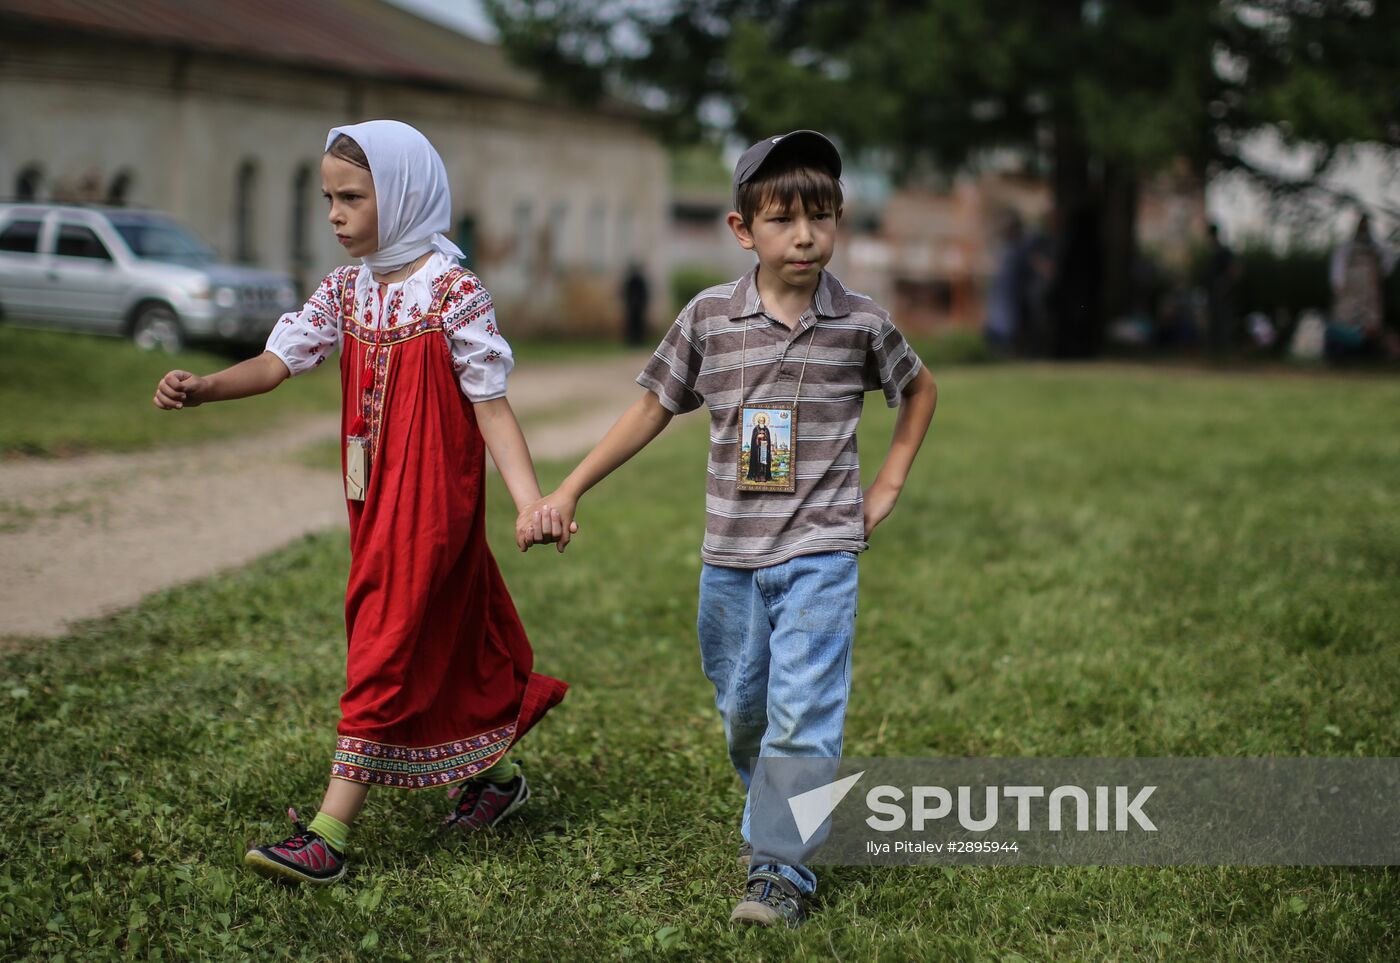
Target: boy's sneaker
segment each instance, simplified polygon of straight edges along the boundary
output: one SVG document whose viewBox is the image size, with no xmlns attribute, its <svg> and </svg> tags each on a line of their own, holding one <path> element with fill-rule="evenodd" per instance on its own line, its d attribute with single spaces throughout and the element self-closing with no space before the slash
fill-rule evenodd
<svg viewBox="0 0 1400 963">
<path fill-rule="evenodd" d="M 450 798 L 460 796 L 452 814 L 445 819 L 445 825 L 458 828 L 464 832 L 473 832 L 493 827 L 527 801 L 531 793 L 524 775 L 522 771 L 508 783 L 495 783 L 480 778 L 468 780 L 448 793 Z"/>
<path fill-rule="evenodd" d="M 791 928 L 799 926 L 804 920 L 806 913 L 806 899 L 794 884 L 779 873 L 759 869 L 748 877 L 745 897 L 735 907 L 731 915 L 731 922 L 762 926 L 786 925 Z"/>
<path fill-rule="evenodd" d="M 745 841 L 740 844 L 738 855 L 738 863 L 747 870 L 751 865 L 753 849 L 751 843 Z"/>
<path fill-rule="evenodd" d="M 323 885 L 336 882 L 345 875 L 347 859 L 319 834 L 309 830 L 300 822 L 294 809 L 289 809 L 288 813 L 296 830 L 293 835 L 277 843 L 250 849 L 245 856 L 245 864 L 262 875 L 291 881 Z"/>
</svg>

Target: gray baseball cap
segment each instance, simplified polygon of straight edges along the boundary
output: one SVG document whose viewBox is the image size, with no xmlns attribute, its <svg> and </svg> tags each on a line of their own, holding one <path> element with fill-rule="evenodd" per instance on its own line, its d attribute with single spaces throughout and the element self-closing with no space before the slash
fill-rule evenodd
<svg viewBox="0 0 1400 963">
<path fill-rule="evenodd" d="M 733 177 L 733 209 L 738 210 L 738 194 L 741 187 L 752 179 L 771 161 L 777 159 L 799 157 L 821 167 L 827 168 L 835 177 L 840 177 L 842 166 L 840 155 L 834 144 L 821 133 L 811 130 L 799 130 L 775 136 L 756 142 L 743 153 L 736 164 Z"/>
</svg>

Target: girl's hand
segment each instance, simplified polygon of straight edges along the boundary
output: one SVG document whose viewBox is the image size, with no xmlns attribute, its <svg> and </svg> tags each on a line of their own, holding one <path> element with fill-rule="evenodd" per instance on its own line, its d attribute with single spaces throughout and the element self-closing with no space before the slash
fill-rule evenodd
<svg viewBox="0 0 1400 963">
<path fill-rule="evenodd" d="M 523 553 L 533 544 L 557 543 L 559 553 L 563 552 L 574 534 L 579 530 L 574 518 L 577 500 L 565 498 L 556 492 L 525 507 L 518 516 L 516 526 L 517 545 Z"/>
<path fill-rule="evenodd" d="M 156 407 L 166 410 L 178 409 L 198 406 L 204 400 L 202 395 L 207 389 L 208 379 L 177 369 L 169 372 L 159 382 L 153 401 Z"/>
</svg>

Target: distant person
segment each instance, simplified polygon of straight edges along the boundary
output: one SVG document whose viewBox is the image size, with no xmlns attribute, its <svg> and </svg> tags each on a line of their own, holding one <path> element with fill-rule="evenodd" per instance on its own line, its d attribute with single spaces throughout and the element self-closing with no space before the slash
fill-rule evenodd
<svg viewBox="0 0 1400 963">
<path fill-rule="evenodd" d="M 1317 362 L 1324 360 L 1326 351 L 1327 325 L 1322 313 L 1314 309 L 1308 309 L 1301 312 L 1293 331 L 1288 351 L 1290 357 L 1298 361 Z"/>
<path fill-rule="evenodd" d="M 1221 239 L 1218 225 L 1211 223 L 1208 227 L 1208 246 L 1206 266 L 1207 312 L 1207 342 L 1212 353 L 1218 356 L 1229 352 L 1235 343 L 1235 290 L 1242 271 L 1235 254 Z"/>
<path fill-rule="evenodd" d="M 1390 339 L 1383 328 L 1382 285 L 1384 274 L 1381 251 L 1371 235 L 1369 218 L 1363 214 L 1359 220 L 1353 237 L 1335 248 L 1330 263 L 1330 279 L 1333 298 L 1332 315 L 1327 328 L 1326 355 L 1331 360 L 1348 360 L 1389 354 Z"/>
<path fill-rule="evenodd" d="M 984 325 L 984 336 L 988 345 L 996 355 L 1008 357 L 1014 354 L 1023 335 L 1023 315 L 1030 278 L 1029 252 L 1024 242 L 1022 223 L 1019 217 L 1013 213 L 1006 227 L 996 270 L 989 284 Z"/>
<path fill-rule="evenodd" d="M 802 759 L 806 770 L 833 773 L 842 748 L 856 615 L 858 558 L 873 531 L 893 510 L 934 412 L 937 387 L 885 310 L 823 270 L 834 253 L 842 204 L 840 157 L 831 141 L 814 131 L 800 131 L 759 141 L 740 156 L 733 178 L 734 209 L 726 219 L 741 248 L 757 253 L 757 268 L 736 281 L 704 290 L 686 306 L 637 380 L 646 390 L 555 491 L 525 512 L 521 524 L 537 512 L 546 537 L 565 547 L 580 498 L 659 435 L 675 415 L 710 404 L 707 510 L 698 624 L 702 665 L 714 688 L 730 756 L 746 792 L 740 861 L 749 869 L 742 897 L 729 917 L 740 924 L 797 926 L 818 884 L 799 847 L 787 850 L 779 828 L 793 825 L 786 805 L 754 795 L 754 780 L 764 785 L 765 759 Z M 787 409 L 794 413 L 788 463 L 797 467 L 794 492 L 741 489 L 741 434 L 745 408 Z M 865 392 L 879 390 L 889 406 L 901 406 L 885 461 L 870 487 L 861 493 L 855 435 Z"/>
<path fill-rule="evenodd" d="M 648 282 L 641 266 L 635 262 L 629 265 L 622 287 L 622 298 L 625 315 L 624 335 L 627 345 L 638 347 L 646 344 L 646 318 L 650 292 Z"/>
<path fill-rule="evenodd" d="M 1256 311 L 1246 316 L 1245 321 L 1245 329 L 1248 336 L 1250 347 L 1255 351 L 1266 352 L 1273 348 L 1277 341 L 1277 331 L 1272 321 L 1265 313 Z"/>
<path fill-rule="evenodd" d="M 1043 357 L 1049 353 L 1050 337 L 1050 293 L 1053 287 L 1055 266 L 1055 240 L 1042 224 L 1032 228 L 1024 242 L 1026 269 L 1020 319 L 1020 328 L 1018 340 L 1020 354 L 1027 357 Z"/>
<path fill-rule="evenodd" d="M 1202 310 L 1201 304 L 1203 297 L 1199 288 L 1182 279 L 1169 284 L 1158 303 L 1156 319 L 1157 329 L 1157 344 L 1162 347 L 1191 350 L 1199 343 L 1201 326 L 1199 320 Z"/>
<path fill-rule="evenodd" d="M 338 268 L 325 278 L 302 310 L 281 317 L 262 355 L 206 377 L 173 370 L 159 382 L 155 406 L 171 410 L 270 392 L 290 376 L 315 369 L 340 347 L 345 443 L 344 464 L 351 556 L 346 602 L 347 680 L 328 788 L 317 816 L 306 826 L 289 810 L 297 831 L 284 840 L 248 850 L 244 862 L 262 874 L 305 883 L 332 884 L 345 874 L 348 835 L 372 784 L 411 790 L 456 785 L 461 791 L 445 822 L 468 833 L 494 825 L 530 796 L 523 774 L 506 753 L 565 694 L 565 683 L 533 672 L 533 653 L 485 536 L 484 453 L 487 449 L 519 508 L 540 497 L 528 447 L 505 396 L 513 356 L 496 323 L 492 300 L 478 278 L 459 266 L 460 250 L 440 233 L 450 227 L 451 206 L 444 163 L 424 135 L 404 123 L 382 120 L 331 129 L 320 163 L 330 225 L 343 249 L 362 264 Z M 517 547 L 528 548 L 526 530 L 517 530 Z"/>
</svg>

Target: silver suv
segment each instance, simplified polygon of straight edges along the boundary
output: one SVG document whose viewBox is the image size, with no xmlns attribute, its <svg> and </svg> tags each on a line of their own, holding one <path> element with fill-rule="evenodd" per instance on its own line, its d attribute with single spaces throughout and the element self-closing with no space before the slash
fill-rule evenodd
<svg viewBox="0 0 1400 963">
<path fill-rule="evenodd" d="M 280 315 L 299 306 L 291 277 L 278 272 L 219 263 L 216 254 L 190 230 L 167 214 L 123 209 L 32 203 L 0 205 L 0 312 L 7 323 L 29 327 L 47 327 L 131 337 L 140 348 L 177 351 L 188 338 L 253 344 L 264 340 Z"/>
</svg>

